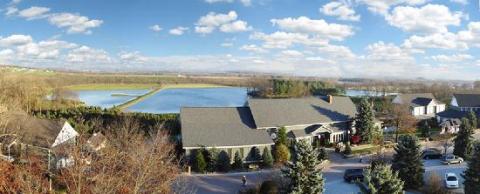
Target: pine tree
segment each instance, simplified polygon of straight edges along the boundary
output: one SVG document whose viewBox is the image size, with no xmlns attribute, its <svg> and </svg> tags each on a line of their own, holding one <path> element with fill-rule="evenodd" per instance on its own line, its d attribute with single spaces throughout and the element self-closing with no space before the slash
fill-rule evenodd
<svg viewBox="0 0 480 194">
<path fill-rule="evenodd" d="M 478 125 L 478 120 L 476 115 L 475 112 L 471 111 L 470 111 L 467 116 L 468 120 L 469 120 L 471 125 L 473 129 L 477 129 Z"/>
<path fill-rule="evenodd" d="M 243 161 L 241 157 L 239 152 L 237 151 L 236 151 L 234 156 L 234 160 L 233 167 L 235 169 L 242 169 L 243 167 Z"/>
<path fill-rule="evenodd" d="M 206 164 L 202 151 L 196 151 L 194 154 L 194 160 L 192 161 L 192 165 L 193 171 L 203 173 L 205 172 L 207 164 Z"/>
<path fill-rule="evenodd" d="M 320 161 L 327 160 L 328 160 L 328 154 L 325 149 L 325 148 L 322 147 L 318 149 L 318 158 Z"/>
<path fill-rule="evenodd" d="M 207 166 L 206 170 L 209 172 L 214 172 L 216 169 L 217 162 L 218 156 L 218 150 L 215 148 L 207 149 L 203 148 L 202 151 L 202 153 L 205 159 L 206 164 L 207 162 Z"/>
<path fill-rule="evenodd" d="M 264 167 L 268 167 L 268 168 L 273 166 L 273 159 L 270 151 L 266 146 L 263 151 L 262 159 L 263 161 L 262 163 Z"/>
<path fill-rule="evenodd" d="M 260 150 L 256 147 L 252 147 L 250 151 L 250 160 L 255 161 L 260 161 L 262 159 L 262 155 L 260 154 Z"/>
<path fill-rule="evenodd" d="M 398 178 L 398 172 L 393 172 L 389 166 L 383 164 L 379 164 L 366 170 L 364 179 L 369 191 L 368 194 L 403 194 L 403 181 Z"/>
<path fill-rule="evenodd" d="M 218 154 L 217 165 L 217 171 L 223 172 L 227 172 L 229 171 L 231 167 L 230 162 L 231 160 L 227 152 L 223 151 L 222 151 Z"/>
<path fill-rule="evenodd" d="M 405 188 L 413 189 L 417 189 L 421 187 L 424 183 L 423 179 L 423 175 L 425 171 L 422 159 L 421 160 L 420 146 L 416 137 L 412 135 L 404 135 L 406 136 L 401 136 L 397 145 L 395 148 L 396 153 L 395 153 L 392 164 L 392 169 L 398 172 L 400 179 L 404 181 Z"/>
<path fill-rule="evenodd" d="M 473 137 L 472 138 L 473 130 L 469 120 L 465 118 L 462 118 L 460 129 L 457 135 L 454 140 L 454 148 L 453 153 L 456 155 L 464 158 L 468 158 L 471 153 L 472 149 Z"/>
<path fill-rule="evenodd" d="M 284 127 L 280 127 L 282 128 L 279 128 L 277 135 L 277 142 L 275 143 L 280 143 L 284 145 L 288 145 L 288 142 L 286 128 Z"/>
<path fill-rule="evenodd" d="M 276 144 L 275 145 L 275 150 L 274 155 L 276 163 L 281 164 L 283 164 L 287 162 L 290 158 L 290 152 L 287 146 L 283 144 L 279 143 L 278 143 Z"/>
<path fill-rule="evenodd" d="M 367 143 L 371 143 L 373 139 L 373 135 L 375 134 L 374 123 L 374 114 L 371 106 L 368 102 L 367 98 L 362 98 L 359 105 L 355 123 L 357 132 L 357 134 L 361 136 L 362 142 Z"/>
<path fill-rule="evenodd" d="M 465 193 L 474 194 L 480 194 L 480 143 L 477 142 L 474 147 L 474 152 L 469 163 L 468 164 L 467 168 L 463 175 L 462 175 L 465 180 L 464 183 L 464 191 Z"/>
<path fill-rule="evenodd" d="M 298 194 L 319 194 L 323 193 L 324 181 L 322 174 L 321 169 L 316 167 L 320 162 L 318 159 L 318 154 L 310 144 L 305 141 L 299 141 L 296 145 L 296 155 L 297 161 L 288 163 L 286 169 L 282 170 L 283 176 L 288 178 L 290 181 L 289 189 L 291 193 Z"/>
</svg>

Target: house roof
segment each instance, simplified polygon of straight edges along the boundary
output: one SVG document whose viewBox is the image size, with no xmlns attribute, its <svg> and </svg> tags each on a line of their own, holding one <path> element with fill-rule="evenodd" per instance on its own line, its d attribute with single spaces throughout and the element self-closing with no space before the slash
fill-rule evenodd
<svg viewBox="0 0 480 194">
<path fill-rule="evenodd" d="M 403 104 L 407 103 L 408 105 L 413 107 L 426 106 L 432 102 L 433 101 L 435 101 L 435 98 L 433 94 L 431 93 L 411 93 L 407 94 L 399 94 L 396 96 L 400 97 L 401 101 Z"/>
<path fill-rule="evenodd" d="M 248 100 L 248 104 L 252 112 L 257 128 L 299 125 L 308 124 L 325 123 L 346 121 L 354 117 L 356 113 L 356 107 L 349 97 L 342 97 L 336 96 L 332 98 L 332 104 L 323 99 L 316 97 L 299 98 L 277 99 L 252 99 Z"/>
<path fill-rule="evenodd" d="M 265 130 L 257 130 L 251 113 L 249 107 L 234 107 L 202 108 L 181 108 L 180 115 L 183 147 L 203 147 L 240 146 L 247 145 L 270 144 L 274 144 L 271 138 Z"/>
<path fill-rule="evenodd" d="M 20 142 L 28 144 L 45 148 L 50 148 L 53 144 L 59 133 L 62 129 L 66 121 L 55 120 L 41 119 L 35 118 L 31 116 L 19 114 L 13 114 L 8 117 L 7 131 L 8 130 L 15 134 L 19 137 Z"/>
<path fill-rule="evenodd" d="M 454 94 L 454 96 L 459 107 L 480 107 L 480 94 Z"/>
</svg>

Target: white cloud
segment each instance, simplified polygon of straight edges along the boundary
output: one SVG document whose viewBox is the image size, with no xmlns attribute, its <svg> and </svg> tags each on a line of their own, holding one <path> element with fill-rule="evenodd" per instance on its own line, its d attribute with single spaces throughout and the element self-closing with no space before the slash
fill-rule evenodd
<svg viewBox="0 0 480 194">
<path fill-rule="evenodd" d="M 336 1 L 325 4 L 321 9 L 320 7 L 320 12 L 326 15 L 330 16 L 334 16 L 341 20 L 352 21 L 359 21 L 360 19 L 360 15 L 356 15 L 355 10 L 354 11 L 352 7 L 350 2 L 350 4 L 345 1 Z"/>
<path fill-rule="evenodd" d="M 248 26 L 247 22 L 239 20 L 237 21 L 233 21 L 235 22 L 225 24 L 220 27 L 220 31 L 230 33 L 235 32 L 239 32 L 248 31 L 252 29 L 250 26 Z"/>
<path fill-rule="evenodd" d="M 407 48 L 417 50 L 421 50 L 430 48 L 445 49 L 456 49 L 463 50 L 468 49 L 468 46 L 465 42 L 459 41 L 457 35 L 452 33 L 436 33 L 436 34 L 424 36 L 419 36 L 415 35 L 410 37 L 404 41 L 403 46 Z"/>
<path fill-rule="evenodd" d="M 9 7 L 7 7 L 5 13 L 6 16 L 10 16 L 14 15 L 18 13 L 18 8 L 11 6 Z"/>
<path fill-rule="evenodd" d="M 265 49 L 257 46 L 258 45 L 251 44 L 249 45 L 242 45 L 244 46 L 240 47 L 240 50 L 248 51 L 249 52 L 261 53 L 265 53 L 269 52 Z"/>
<path fill-rule="evenodd" d="M 458 39 L 474 47 L 479 47 L 480 49 L 480 21 L 478 22 L 470 22 L 468 25 L 468 26 L 467 30 L 465 30 L 458 32 Z"/>
<path fill-rule="evenodd" d="M 437 55 L 428 57 L 426 58 L 431 59 L 437 62 L 444 63 L 458 63 L 473 59 L 474 57 L 470 55 L 466 54 L 456 54 L 452 55 Z"/>
<path fill-rule="evenodd" d="M 304 54 L 302 52 L 295 50 L 285 50 L 281 51 L 281 54 L 287 57 L 302 57 Z"/>
<path fill-rule="evenodd" d="M 229 33 L 236 32 L 240 32 L 247 31 L 251 29 L 246 22 L 241 20 L 237 20 L 238 16 L 235 11 L 231 11 L 226 14 L 211 12 L 206 15 L 201 17 L 197 22 L 195 28 L 195 32 L 203 34 L 207 34 L 212 33 L 215 29 L 219 28 L 220 31 Z"/>
<path fill-rule="evenodd" d="M 323 20 L 322 19 L 318 20 L 311 19 L 303 16 L 296 18 L 272 19 L 271 21 L 273 25 L 277 25 L 280 29 L 291 32 L 300 33 L 305 33 L 312 34 L 320 38 L 330 39 L 335 40 L 339 40 L 339 41 L 343 40 L 347 37 L 354 35 L 353 29 L 351 26 L 339 24 L 331 23 L 330 24 Z"/>
<path fill-rule="evenodd" d="M 44 7 L 38 7 L 34 6 L 20 11 L 18 13 L 19 16 L 27 19 L 28 20 L 38 19 L 47 17 L 47 15 L 46 15 L 50 10 L 50 8 Z"/>
<path fill-rule="evenodd" d="M 155 32 L 159 32 L 163 29 L 157 24 L 150 26 L 149 29 Z"/>
<path fill-rule="evenodd" d="M 32 42 L 33 40 L 31 36 L 27 35 L 18 34 L 14 34 L 4 38 L 0 37 L 0 46 L 5 47 L 15 46 L 27 44 Z"/>
<path fill-rule="evenodd" d="M 56 26 L 60 28 L 67 28 L 67 32 L 70 33 L 81 33 L 90 34 L 91 32 L 90 28 L 95 28 L 100 26 L 103 22 L 102 20 L 89 19 L 88 17 L 70 13 L 58 13 L 54 14 L 51 14 L 48 19 L 51 24 Z"/>
<path fill-rule="evenodd" d="M 310 43 L 308 35 L 304 34 L 297 33 L 281 32 L 278 31 L 271 34 L 265 34 L 260 32 L 256 32 L 251 35 L 250 36 L 251 39 L 264 41 L 263 42 L 263 47 L 268 48 L 276 48 L 285 49 L 290 47 L 294 45 L 295 44 L 306 44 Z"/>
<path fill-rule="evenodd" d="M 224 47 L 232 47 L 235 45 L 233 43 L 229 42 L 228 42 L 221 43 L 221 46 Z"/>
<path fill-rule="evenodd" d="M 77 63 L 86 63 L 91 62 L 96 64 L 109 63 L 112 61 L 112 60 L 106 51 L 100 49 L 96 49 L 85 46 L 82 46 L 77 48 L 70 51 L 67 56 L 67 60 L 68 62 Z"/>
<path fill-rule="evenodd" d="M 169 32 L 170 34 L 179 36 L 185 34 L 183 33 L 189 29 L 190 28 L 179 26 L 177 27 L 169 30 Z"/>
<path fill-rule="evenodd" d="M 392 13 L 386 16 L 386 19 L 390 25 L 397 27 L 407 32 L 420 33 L 424 34 L 439 33 L 443 33 L 448 32 L 448 26 L 459 26 L 463 15 L 461 12 L 452 13 L 447 6 L 433 4 L 429 4 L 419 8 L 415 7 L 403 6 L 395 7 L 392 12 Z"/>
<path fill-rule="evenodd" d="M 379 14 L 384 15 L 386 15 L 392 6 L 401 5 L 401 4 L 412 5 L 419 5 L 424 4 L 429 0 L 357 0 L 358 3 L 367 5 L 369 11 Z"/>
<path fill-rule="evenodd" d="M 144 56 L 139 53 L 141 52 L 136 51 L 134 52 L 120 52 L 118 55 L 118 56 L 123 63 L 130 64 L 141 64 L 146 63 L 150 60 L 149 58 Z"/>
<path fill-rule="evenodd" d="M 458 3 L 463 5 L 467 5 L 468 4 L 468 0 L 450 0 L 450 2 Z"/>
<path fill-rule="evenodd" d="M 397 46 L 391 43 L 385 43 L 381 41 L 375 43 L 374 44 L 368 45 L 366 49 L 368 54 L 367 53 L 366 59 L 373 62 L 380 63 L 411 63 L 415 60 L 414 59 L 408 52 Z"/>
</svg>

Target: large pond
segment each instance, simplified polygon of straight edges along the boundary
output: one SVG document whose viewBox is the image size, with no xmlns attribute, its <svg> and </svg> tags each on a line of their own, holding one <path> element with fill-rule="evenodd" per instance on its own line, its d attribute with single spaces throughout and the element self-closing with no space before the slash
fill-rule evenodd
<svg viewBox="0 0 480 194">
<path fill-rule="evenodd" d="M 397 95 L 397 93 L 387 93 L 374 91 L 364 90 L 360 90 L 348 89 L 344 92 L 346 92 L 346 96 L 354 97 L 371 96 L 381 96 L 388 95 L 386 96 L 393 95 Z"/>
<path fill-rule="evenodd" d="M 104 108 L 110 108 L 114 106 L 117 106 L 135 98 L 140 95 L 146 94 L 150 90 L 82 90 L 74 92 L 77 94 L 79 100 L 83 102 L 89 106 L 96 106 Z"/>
<path fill-rule="evenodd" d="M 162 90 L 138 103 L 131 106 L 126 111 L 136 112 L 159 113 L 179 113 L 181 107 L 231 107 L 244 106 L 247 99 L 247 89 L 239 87 L 221 87 L 217 88 L 175 88 Z"/>
</svg>

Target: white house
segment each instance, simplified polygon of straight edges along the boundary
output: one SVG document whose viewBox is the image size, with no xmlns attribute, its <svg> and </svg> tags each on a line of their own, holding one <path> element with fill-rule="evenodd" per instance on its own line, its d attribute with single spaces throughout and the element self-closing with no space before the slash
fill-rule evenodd
<svg viewBox="0 0 480 194">
<path fill-rule="evenodd" d="M 399 94 L 393 99 L 392 103 L 396 104 L 409 105 L 412 115 L 418 118 L 419 117 L 423 118 L 427 117 L 432 117 L 441 112 L 445 110 L 446 104 L 436 100 L 432 93 L 413 93 L 411 94 Z"/>
</svg>

